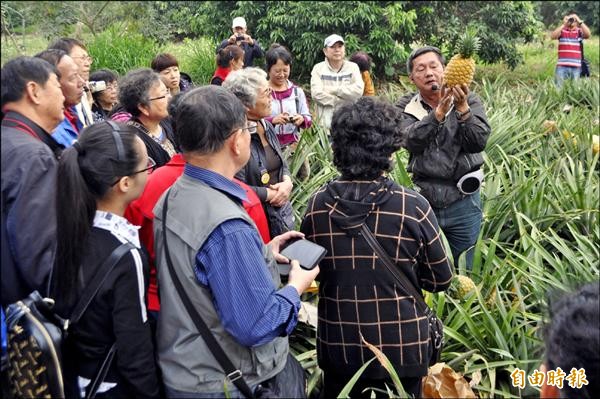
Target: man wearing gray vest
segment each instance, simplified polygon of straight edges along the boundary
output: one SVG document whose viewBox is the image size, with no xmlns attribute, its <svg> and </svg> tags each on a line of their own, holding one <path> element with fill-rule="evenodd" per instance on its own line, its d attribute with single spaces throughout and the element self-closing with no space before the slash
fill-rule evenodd
<svg viewBox="0 0 600 399">
<path fill-rule="evenodd" d="M 167 235 L 169 252 L 176 273 L 185 293 L 233 364 L 241 371 L 243 377 L 252 390 L 261 383 L 277 375 L 285 366 L 289 351 L 288 336 L 296 326 L 301 295 L 319 273 L 318 267 L 310 271 L 301 269 L 297 261 L 292 260 L 288 284 L 279 290 L 280 281 L 276 262 L 287 263 L 287 259 L 279 254 L 279 247 L 289 239 L 303 236 L 298 232 L 289 232 L 274 238 L 268 245 L 264 245 L 252 221 L 242 206 L 245 191 L 231 179 L 246 163 L 250 156 L 250 131 L 256 128 L 246 120 L 244 105 L 232 93 L 218 86 L 204 86 L 186 93 L 175 114 L 176 133 L 186 164 L 183 174 L 167 193 L 169 197 L 165 232 L 162 215 L 165 194 L 154 208 L 155 248 L 161 303 L 157 334 L 158 359 L 168 397 L 226 397 L 243 397 L 228 378 L 204 341 L 182 302 L 169 273 L 163 242 L 163 234 Z"/>
</svg>

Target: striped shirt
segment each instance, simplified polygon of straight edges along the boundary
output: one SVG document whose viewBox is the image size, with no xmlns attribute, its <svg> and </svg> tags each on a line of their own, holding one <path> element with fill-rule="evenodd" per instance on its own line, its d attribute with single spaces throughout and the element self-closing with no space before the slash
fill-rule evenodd
<svg viewBox="0 0 600 399">
<path fill-rule="evenodd" d="M 240 219 L 226 221 L 214 229 L 196 256 L 195 274 L 199 283 L 210 288 L 213 295 L 213 303 L 224 327 L 241 345 L 252 347 L 268 343 L 278 336 L 289 335 L 295 327 L 300 306 L 300 298 L 294 287 L 286 286 L 278 290 L 274 284 L 262 254 L 262 241 L 255 227 Z M 246 198 L 245 191 L 234 182 L 214 172 L 186 164 L 185 174 L 200 181 L 240 202 Z"/>
<path fill-rule="evenodd" d="M 573 30 L 567 29 L 563 29 L 559 38 L 558 51 L 558 59 L 557 66 L 563 66 L 581 68 L 581 30 L 578 28 Z"/>
</svg>

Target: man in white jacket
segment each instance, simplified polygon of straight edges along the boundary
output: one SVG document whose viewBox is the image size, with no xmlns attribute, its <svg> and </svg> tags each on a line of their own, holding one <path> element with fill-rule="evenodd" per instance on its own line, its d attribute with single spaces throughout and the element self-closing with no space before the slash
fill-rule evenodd
<svg viewBox="0 0 600 399">
<path fill-rule="evenodd" d="M 337 105 L 344 101 L 356 99 L 362 96 L 364 88 L 364 83 L 362 79 L 358 65 L 345 59 L 345 43 L 343 38 L 335 33 L 325 38 L 323 51 L 325 55 L 325 61 L 319 63 L 314 66 L 311 75 L 311 96 L 316 105 L 316 122 L 321 126 L 327 129 L 330 128 L 332 115 L 334 110 Z"/>
</svg>

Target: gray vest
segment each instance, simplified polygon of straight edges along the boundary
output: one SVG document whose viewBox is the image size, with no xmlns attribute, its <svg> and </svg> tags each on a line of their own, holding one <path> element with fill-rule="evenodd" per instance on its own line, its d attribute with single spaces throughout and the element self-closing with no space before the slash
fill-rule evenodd
<svg viewBox="0 0 600 399">
<path fill-rule="evenodd" d="M 289 348 L 287 337 L 279 337 L 266 344 L 251 348 L 240 345 L 223 327 L 214 307 L 210 290 L 198 283 L 193 270 L 197 253 L 213 230 L 225 221 L 232 219 L 242 219 L 254 224 L 244 209 L 224 194 L 183 174 L 172 187 L 169 198 L 167 228 L 169 251 L 174 267 L 187 295 L 233 364 L 240 369 L 248 385 L 253 386 L 274 376 L 284 368 Z M 193 393 L 209 393 L 224 392 L 224 382 L 229 392 L 236 387 L 226 379 L 226 375 L 208 348 L 185 308 L 171 280 L 164 252 L 162 218 L 164 193 L 154 209 L 155 220 L 154 224 L 156 263 L 160 289 L 161 309 L 158 321 L 157 340 L 158 363 L 161 369 L 164 383 L 175 390 Z M 280 285 L 279 274 L 270 249 L 263 244 L 263 255 L 273 278 L 275 289 Z"/>
</svg>

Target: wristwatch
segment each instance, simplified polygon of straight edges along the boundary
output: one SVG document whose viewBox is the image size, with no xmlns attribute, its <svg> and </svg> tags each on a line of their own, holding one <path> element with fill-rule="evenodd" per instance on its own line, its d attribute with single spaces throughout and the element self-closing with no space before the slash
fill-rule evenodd
<svg viewBox="0 0 600 399">
<path fill-rule="evenodd" d="M 462 117 L 467 114 L 471 112 L 470 108 L 469 106 L 465 112 L 463 112 L 455 111 L 455 115 L 458 121 L 462 120 Z"/>
</svg>

